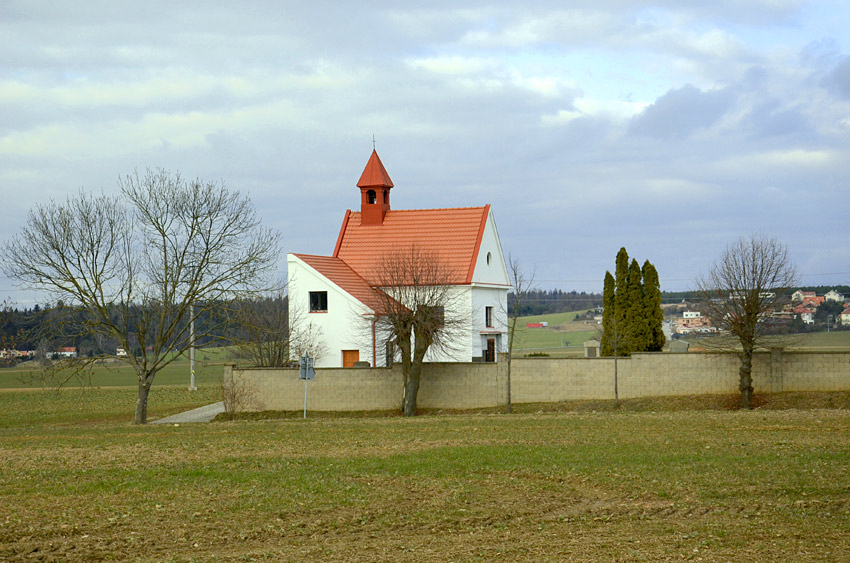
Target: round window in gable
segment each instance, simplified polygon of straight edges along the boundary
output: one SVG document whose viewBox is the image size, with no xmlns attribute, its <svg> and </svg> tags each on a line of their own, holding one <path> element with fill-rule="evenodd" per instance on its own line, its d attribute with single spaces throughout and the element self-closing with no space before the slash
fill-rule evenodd
<svg viewBox="0 0 850 563">
<path fill-rule="evenodd" d="M 492 255 L 491 252 L 488 252 L 486 258 L 486 262 L 488 266 L 491 264 Z"/>
</svg>

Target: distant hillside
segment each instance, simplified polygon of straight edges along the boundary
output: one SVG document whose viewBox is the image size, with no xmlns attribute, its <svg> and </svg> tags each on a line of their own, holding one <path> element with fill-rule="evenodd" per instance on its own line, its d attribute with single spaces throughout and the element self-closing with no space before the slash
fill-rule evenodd
<svg viewBox="0 0 850 563">
<path fill-rule="evenodd" d="M 601 307 L 602 299 L 602 294 L 571 291 L 556 290 L 538 290 L 530 291 L 523 299 L 519 312 L 519 316 L 529 316 L 551 314 L 566 312 L 579 311 Z M 662 291 L 662 305 L 673 305 L 683 301 L 690 302 L 698 300 L 697 292 L 690 291 L 682 291 L 676 292 Z M 819 295 L 823 295 L 833 288 L 846 296 L 850 296 L 850 286 L 844 285 L 834 286 L 800 286 L 792 289 L 801 289 L 805 291 L 814 291 Z M 511 291 L 508 298 L 509 314 L 513 315 L 513 294 Z"/>
<path fill-rule="evenodd" d="M 519 316 L 527 316 L 577 311 L 581 311 L 601 306 L 602 300 L 601 294 L 571 291 L 567 292 L 560 290 L 534 290 L 529 292 L 523 297 L 519 312 Z M 509 314 L 514 316 L 513 297 L 513 292 L 508 294 Z"/>
</svg>

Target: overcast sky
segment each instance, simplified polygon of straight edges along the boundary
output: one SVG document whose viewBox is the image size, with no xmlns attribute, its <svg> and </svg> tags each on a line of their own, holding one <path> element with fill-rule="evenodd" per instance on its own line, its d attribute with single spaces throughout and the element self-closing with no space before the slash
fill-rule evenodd
<svg viewBox="0 0 850 563">
<path fill-rule="evenodd" d="M 372 151 L 372 139 L 394 183 L 392 204 L 395 209 L 492 205 L 504 250 L 533 270 L 541 286 L 597 292 L 621 245 L 642 263 L 647 258 L 658 268 L 663 290 L 685 290 L 736 237 L 758 231 L 774 236 L 789 246 L 805 285 L 850 284 L 850 3 L 845 0 L 814 2 L 787 0 L 672 0 L 650 3 L 615 0 L 408 3 L 400 2 L 123 2 L 119 0 L 56 2 L 0 1 L 0 239 L 19 231 L 31 206 L 86 190 L 114 192 L 117 178 L 138 168 L 164 167 L 250 193 L 266 224 L 282 232 L 285 252 L 331 254 L 345 210 L 360 207 L 356 183 Z M 33 297 L 0 278 L 0 295 L 24 304 Z"/>
</svg>

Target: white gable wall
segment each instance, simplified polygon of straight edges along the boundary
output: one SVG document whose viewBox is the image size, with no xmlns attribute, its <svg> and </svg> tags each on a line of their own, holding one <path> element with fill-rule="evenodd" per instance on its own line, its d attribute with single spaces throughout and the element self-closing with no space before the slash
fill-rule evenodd
<svg viewBox="0 0 850 563">
<path fill-rule="evenodd" d="M 472 278 L 472 284 L 491 284 L 509 287 L 510 283 L 506 264 L 492 212 L 492 209 L 487 218 Z M 489 265 L 487 260 L 488 254 L 490 258 Z"/>
<path fill-rule="evenodd" d="M 370 325 L 362 316 L 371 312 L 367 307 L 296 256 L 287 254 L 290 326 L 295 334 L 299 334 L 318 346 L 323 351 L 316 359 L 315 367 L 343 367 L 342 350 L 359 350 L 359 360 L 373 363 Z M 313 291 L 327 291 L 327 312 L 309 312 L 309 294 Z M 379 346 L 378 365 L 383 365 Z M 293 346 L 293 354 L 297 346 L 296 342 Z"/>
<path fill-rule="evenodd" d="M 487 346 L 487 338 L 494 338 L 497 352 L 504 352 L 507 348 L 507 294 L 510 287 L 510 280 L 492 211 L 490 210 L 485 226 L 473 275 L 471 290 L 471 320 L 470 347 L 471 357 L 482 357 Z M 488 306 L 493 307 L 493 327 L 486 327 L 486 310 Z"/>
</svg>

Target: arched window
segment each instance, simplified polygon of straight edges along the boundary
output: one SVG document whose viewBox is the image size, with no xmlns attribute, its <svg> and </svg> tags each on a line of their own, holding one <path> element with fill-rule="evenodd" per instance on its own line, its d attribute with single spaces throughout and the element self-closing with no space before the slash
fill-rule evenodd
<svg viewBox="0 0 850 563">
<path fill-rule="evenodd" d="M 367 203 L 372 204 L 376 203 L 376 192 L 373 190 L 368 190 L 367 193 Z"/>
<path fill-rule="evenodd" d="M 492 255 L 491 252 L 488 252 L 486 256 L 486 262 L 488 266 L 491 264 Z"/>
<path fill-rule="evenodd" d="M 389 191 L 386 189 L 384 189 L 383 192 L 383 204 L 388 205 L 389 203 Z"/>
</svg>

